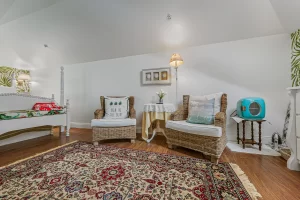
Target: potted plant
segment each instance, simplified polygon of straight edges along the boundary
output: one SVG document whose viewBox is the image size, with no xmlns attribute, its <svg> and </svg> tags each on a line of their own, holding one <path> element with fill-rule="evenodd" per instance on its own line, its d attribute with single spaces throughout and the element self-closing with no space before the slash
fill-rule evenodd
<svg viewBox="0 0 300 200">
<path fill-rule="evenodd" d="M 163 99 L 167 94 L 167 92 L 166 92 L 161 89 L 159 92 L 156 92 L 157 96 L 158 94 L 159 99 L 159 103 L 157 104 L 163 104 Z"/>
</svg>

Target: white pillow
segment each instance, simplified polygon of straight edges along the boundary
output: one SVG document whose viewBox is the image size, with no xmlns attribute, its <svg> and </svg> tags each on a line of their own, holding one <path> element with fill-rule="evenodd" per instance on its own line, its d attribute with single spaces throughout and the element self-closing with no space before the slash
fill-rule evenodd
<svg viewBox="0 0 300 200">
<path fill-rule="evenodd" d="M 129 97 L 114 98 L 112 97 L 104 97 L 105 103 L 105 112 L 104 119 L 123 119 L 128 118 L 129 114 Z"/>
<path fill-rule="evenodd" d="M 189 99 L 189 104 L 192 101 L 201 101 L 215 99 L 214 108 L 214 115 L 216 115 L 219 111 L 220 113 L 221 105 L 221 98 L 224 93 L 222 92 L 218 93 L 216 93 L 207 95 L 199 96 L 190 96 Z"/>
</svg>

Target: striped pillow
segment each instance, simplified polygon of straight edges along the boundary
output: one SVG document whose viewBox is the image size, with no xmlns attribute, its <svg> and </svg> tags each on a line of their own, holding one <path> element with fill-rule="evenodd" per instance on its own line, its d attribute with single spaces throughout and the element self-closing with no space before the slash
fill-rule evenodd
<svg viewBox="0 0 300 200">
<path fill-rule="evenodd" d="M 209 100 L 204 100 L 190 101 L 189 104 L 189 115 L 187 121 L 187 122 L 197 124 L 205 124 L 209 125 L 214 123 L 214 107 L 215 99 L 211 99 Z"/>
</svg>

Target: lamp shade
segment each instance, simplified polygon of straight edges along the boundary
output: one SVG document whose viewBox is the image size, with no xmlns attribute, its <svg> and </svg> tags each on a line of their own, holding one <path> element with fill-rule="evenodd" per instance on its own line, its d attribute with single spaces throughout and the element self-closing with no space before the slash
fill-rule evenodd
<svg viewBox="0 0 300 200">
<path fill-rule="evenodd" d="M 170 66 L 177 68 L 179 66 L 183 64 L 183 60 L 179 54 L 175 53 L 174 53 L 171 58 L 170 61 Z"/>
<path fill-rule="evenodd" d="M 30 81 L 31 79 L 29 75 L 27 74 L 20 74 L 17 79 L 19 81 Z"/>
</svg>

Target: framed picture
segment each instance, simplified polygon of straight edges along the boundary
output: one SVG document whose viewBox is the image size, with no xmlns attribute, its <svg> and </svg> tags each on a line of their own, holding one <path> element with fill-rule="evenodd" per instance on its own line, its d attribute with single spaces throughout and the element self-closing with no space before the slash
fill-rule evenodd
<svg viewBox="0 0 300 200">
<path fill-rule="evenodd" d="M 145 73 L 145 80 L 148 81 L 152 81 L 152 75 L 149 71 L 148 73 Z"/>
<path fill-rule="evenodd" d="M 171 68 L 169 67 L 167 68 L 160 68 L 146 69 L 142 70 L 141 74 L 142 82 L 143 85 L 147 85 L 164 84 L 171 84 Z"/>
</svg>

